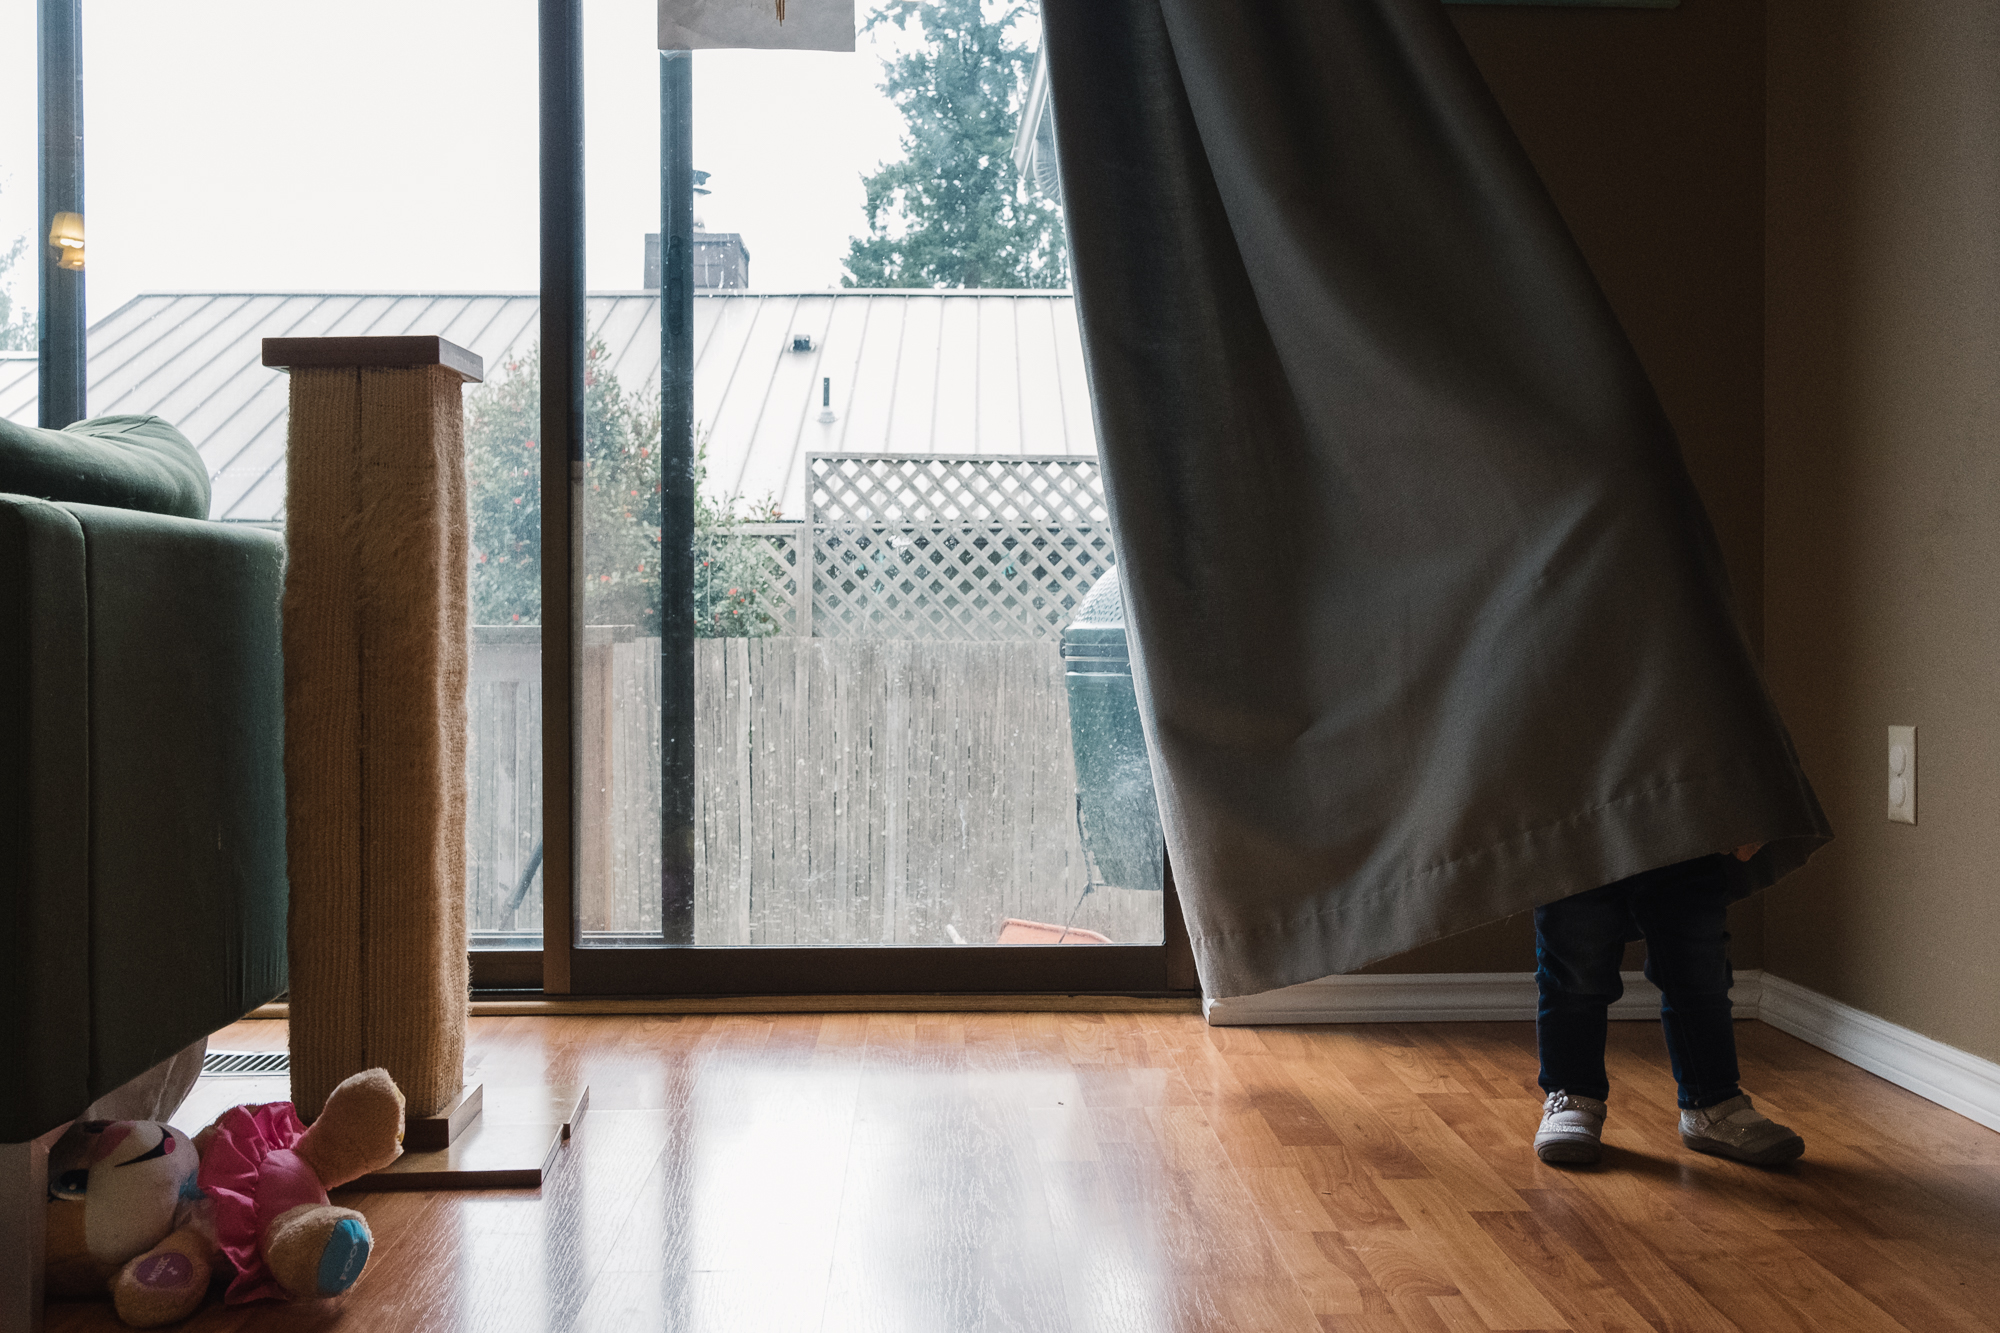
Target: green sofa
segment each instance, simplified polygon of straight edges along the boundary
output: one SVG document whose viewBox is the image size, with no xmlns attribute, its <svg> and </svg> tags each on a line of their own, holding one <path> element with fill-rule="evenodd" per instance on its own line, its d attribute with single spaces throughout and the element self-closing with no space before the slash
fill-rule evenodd
<svg viewBox="0 0 2000 1333">
<path fill-rule="evenodd" d="M 283 542 L 270 531 L 208 521 L 207 472 L 189 442 L 157 417 L 107 417 L 48 432 L 0 422 L 0 1015 L 0 1143 L 22 1143 L 71 1119 L 92 1101 L 276 995 L 285 988 L 286 910 L 280 625 Z"/>
</svg>

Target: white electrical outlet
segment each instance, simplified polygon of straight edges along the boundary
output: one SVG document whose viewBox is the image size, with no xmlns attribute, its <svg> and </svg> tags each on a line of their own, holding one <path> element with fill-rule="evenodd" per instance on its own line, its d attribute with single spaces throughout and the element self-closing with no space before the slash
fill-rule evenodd
<svg viewBox="0 0 2000 1333">
<path fill-rule="evenodd" d="M 1887 817 L 1889 821 L 1915 825 L 1917 821 L 1917 755 L 1916 726 L 1892 726 L 1887 727 L 1888 764 Z"/>
</svg>

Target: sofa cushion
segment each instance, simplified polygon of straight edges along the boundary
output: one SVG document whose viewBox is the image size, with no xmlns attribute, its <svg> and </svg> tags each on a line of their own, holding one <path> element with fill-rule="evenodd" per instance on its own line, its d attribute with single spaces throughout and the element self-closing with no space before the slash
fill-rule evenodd
<svg viewBox="0 0 2000 1333">
<path fill-rule="evenodd" d="M 207 518 L 211 496 L 207 469 L 189 441 L 169 423 L 155 416 L 117 415 L 88 419 L 58 430 L 24 427 L 0 418 L 0 491 L 60 502 L 82 503 L 198 519 Z"/>
</svg>

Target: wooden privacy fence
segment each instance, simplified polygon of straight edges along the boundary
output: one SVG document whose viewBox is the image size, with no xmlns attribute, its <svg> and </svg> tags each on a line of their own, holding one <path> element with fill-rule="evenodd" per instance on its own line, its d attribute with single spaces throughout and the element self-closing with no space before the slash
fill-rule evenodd
<svg viewBox="0 0 2000 1333">
<path fill-rule="evenodd" d="M 696 942 L 701 945 L 990 944 L 1007 917 L 1076 925 L 1122 941 L 1155 942 L 1161 937 L 1159 894 L 1102 889 L 1085 897 L 1062 662 L 1054 642 L 772 638 L 696 641 Z M 580 913 L 585 932 L 644 935 L 659 931 L 659 641 L 599 626 L 585 632 L 582 707 L 584 723 Z M 534 932 L 541 922 L 539 876 L 508 913 L 538 839 L 541 795 L 539 632 L 527 627 L 475 630 L 468 865 L 474 932 Z"/>
<path fill-rule="evenodd" d="M 530 875 L 531 861 L 539 845 L 544 792 L 541 747 L 540 627 L 536 626 L 474 627 L 472 635 L 468 706 L 468 787 L 467 850 L 468 920 L 475 947 L 494 942 L 492 937 L 539 934 L 541 917 L 540 877 Z M 508 906 L 524 875 L 530 876 L 526 895 L 511 911 Z"/>
</svg>

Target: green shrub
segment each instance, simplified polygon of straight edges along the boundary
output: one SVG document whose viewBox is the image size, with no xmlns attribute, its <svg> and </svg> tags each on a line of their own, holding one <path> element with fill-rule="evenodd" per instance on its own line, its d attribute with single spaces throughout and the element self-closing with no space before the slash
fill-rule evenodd
<svg viewBox="0 0 2000 1333">
<path fill-rule="evenodd" d="M 660 421 L 658 404 L 619 385 L 601 341 L 587 347 L 585 379 L 585 461 L 581 509 L 585 624 L 633 624 L 644 637 L 660 634 Z M 540 364 L 537 349 L 501 367 L 501 376 L 473 393 L 468 403 L 466 441 L 471 531 L 471 595 L 474 624 L 540 624 Z M 697 495 L 693 541 L 687 556 L 695 568 L 695 633 L 701 637 L 763 637 L 781 628 L 765 608 L 773 590 L 759 540 L 740 533 L 745 522 L 776 522 L 780 516 L 771 500 L 746 505 L 736 496 L 714 499 L 705 492 L 707 433 L 698 429 L 694 479 Z"/>
</svg>

